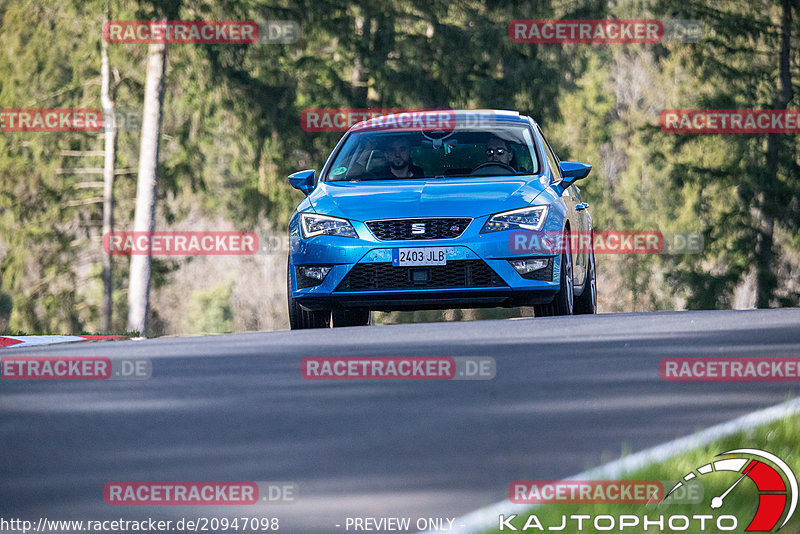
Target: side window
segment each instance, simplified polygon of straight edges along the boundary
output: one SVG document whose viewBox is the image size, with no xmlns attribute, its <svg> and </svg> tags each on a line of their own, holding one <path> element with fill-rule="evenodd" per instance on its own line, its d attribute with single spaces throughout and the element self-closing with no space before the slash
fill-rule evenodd
<svg viewBox="0 0 800 534">
<path fill-rule="evenodd" d="M 545 144 L 544 149 L 545 155 L 551 168 L 555 178 L 557 182 L 563 178 L 560 170 L 559 161 L 557 157 L 550 146 L 542 131 L 537 124 L 538 132 L 539 134 L 544 141 Z"/>
</svg>

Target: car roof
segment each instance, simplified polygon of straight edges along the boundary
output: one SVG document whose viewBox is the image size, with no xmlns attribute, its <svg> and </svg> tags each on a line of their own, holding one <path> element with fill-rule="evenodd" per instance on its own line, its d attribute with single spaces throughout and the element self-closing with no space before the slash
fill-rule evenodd
<svg viewBox="0 0 800 534">
<path fill-rule="evenodd" d="M 414 117 L 420 117 L 435 116 L 443 114 L 450 114 L 454 115 L 457 121 L 461 121 L 479 123 L 489 118 L 500 123 L 517 123 L 526 124 L 529 118 L 516 111 L 488 109 L 467 110 L 463 109 L 455 110 L 451 109 L 429 110 L 418 110 L 410 109 L 406 112 L 388 114 L 371 118 L 365 121 L 362 121 L 352 126 L 350 130 L 379 129 L 385 126 L 388 120 L 395 118 L 399 120 L 410 115 Z"/>
</svg>

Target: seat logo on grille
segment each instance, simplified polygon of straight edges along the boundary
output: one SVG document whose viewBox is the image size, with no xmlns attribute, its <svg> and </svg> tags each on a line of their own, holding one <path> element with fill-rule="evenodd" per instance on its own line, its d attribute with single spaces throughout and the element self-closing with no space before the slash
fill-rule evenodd
<svg viewBox="0 0 800 534">
<path fill-rule="evenodd" d="M 411 226 L 411 233 L 415 235 L 419 235 L 424 234 L 426 230 L 425 223 L 412 223 Z"/>
</svg>

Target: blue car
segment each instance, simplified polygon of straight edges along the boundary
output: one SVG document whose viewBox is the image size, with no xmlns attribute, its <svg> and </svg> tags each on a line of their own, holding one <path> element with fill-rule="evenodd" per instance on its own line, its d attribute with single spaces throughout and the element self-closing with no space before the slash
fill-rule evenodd
<svg viewBox="0 0 800 534">
<path fill-rule="evenodd" d="M 290 219 L 287 284 L 291 329 L 368 325 L 373 311 L 493 307 L 533 306 L 536 316 L 596 313 L 596 279 L 594 255 L 590 248 L 571 245 L 571 234 L 591 235 L 592 219 L 575 183 L 589 174 L 592 165 L 558 159 L 534 119 L 511 111 L 480 110 L 417 112 L 377 117 L 353 126 L 341 139 L 318 175 L 314 169 L 291 174 L 289 182 L 306 195 Z"/>
</svg>

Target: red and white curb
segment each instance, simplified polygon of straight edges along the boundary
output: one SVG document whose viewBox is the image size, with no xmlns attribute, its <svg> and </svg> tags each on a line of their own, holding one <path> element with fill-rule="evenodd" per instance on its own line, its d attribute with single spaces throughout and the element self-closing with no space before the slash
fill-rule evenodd
<svg viewBox="0 0 800 534">
<path fill-rule="evenodd" d="M 748 430 L 800 413 L 800 397 L 774 406 L 742 416 L 734 420 L 711 427 L 692 435 L 684 437 L 638 452 L 604 465 L 564 479 L 564 481 L 581 480 L 618 479 L 626 474 L 643 468 L 650 464 L 670 459 L 679 455 L 742 431 Z M 462 534 L 475 534 L 491 530 L 497 530 L 499 515 L 523 514 L 538 506 L 533 504 L 515 504 L 507 499 L 457 518 L 454 522 L 452 530 Z M 426 531 L 421 534 L 434 534 L 436 531 Z"/>
<path fill-rule="evenodd" d="M 117 339 L 125 336 L 116 335 L 82 335 L 78 336 L 56 335 L 36 335 L 34 336 L 0 336 L 0 348 L 38 346 L 70 342 L 92 340 L 96 340 Z"/>
</svg>

